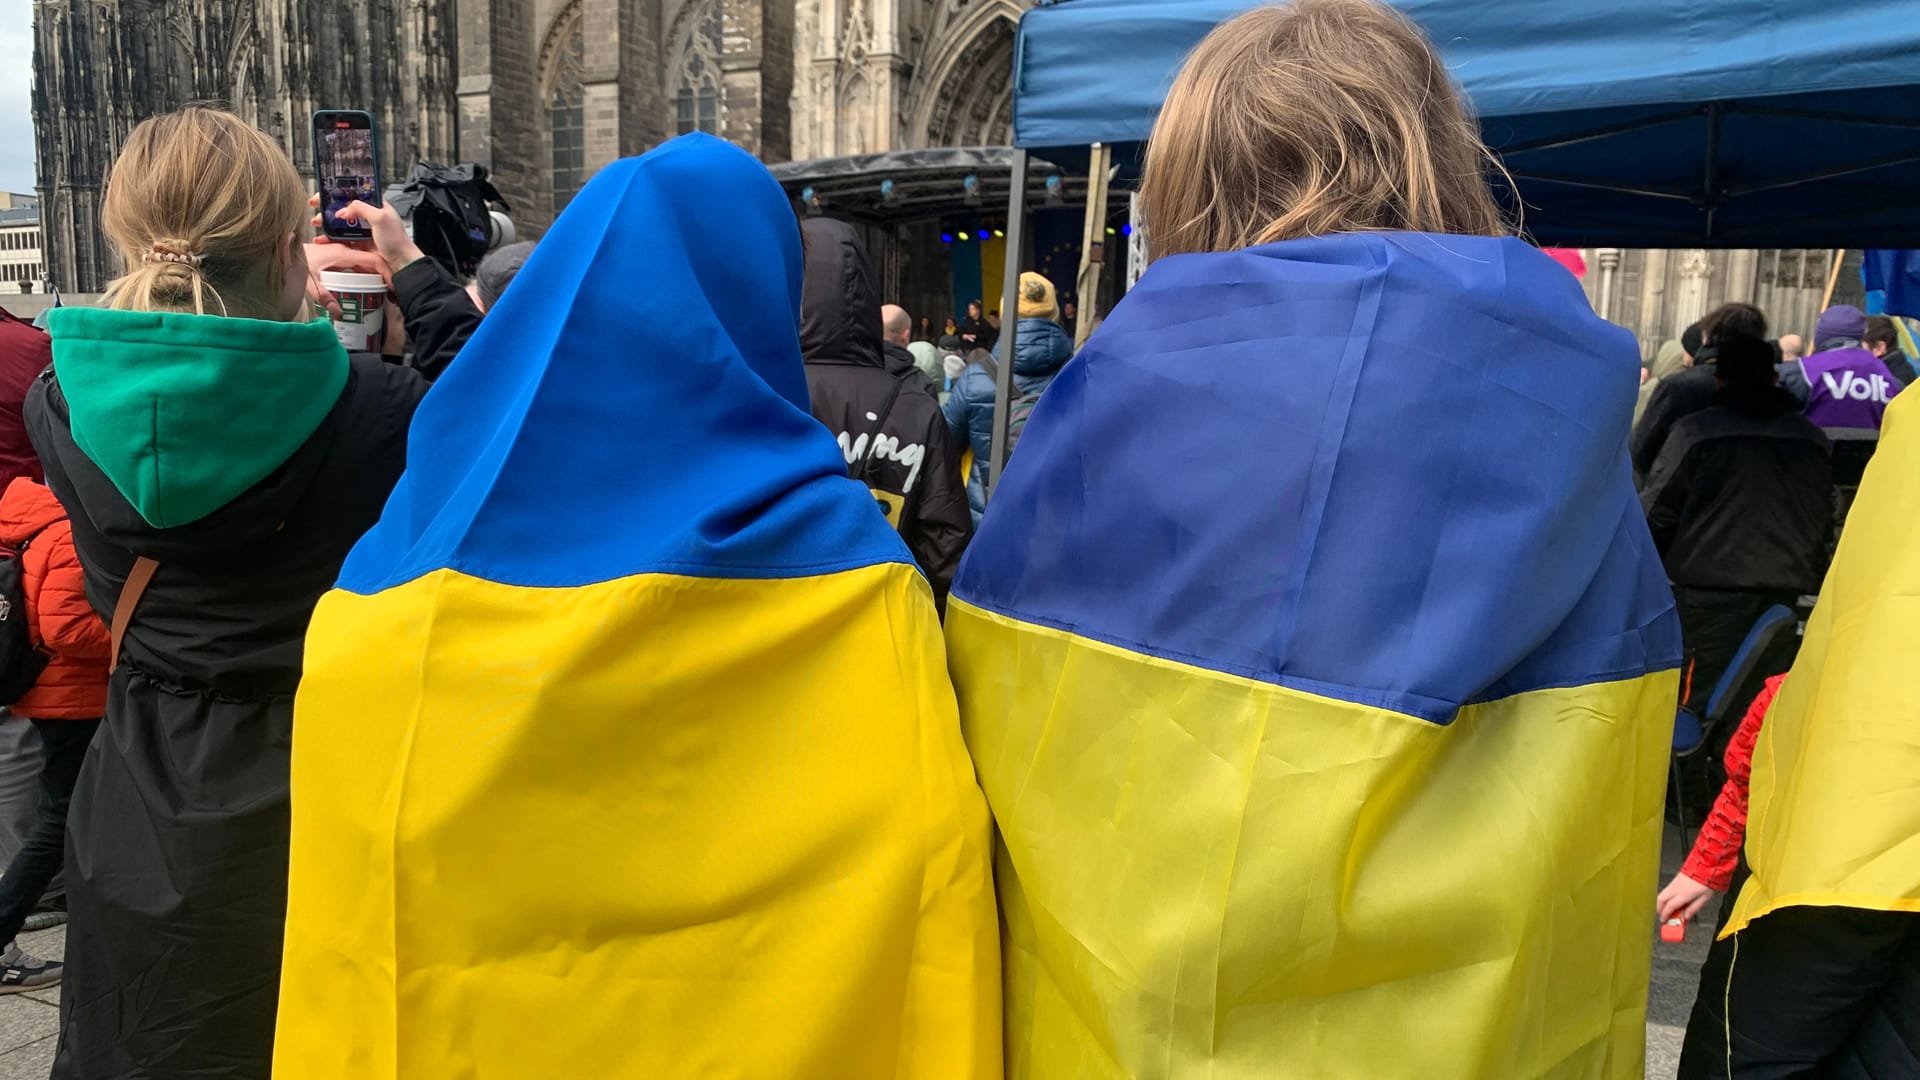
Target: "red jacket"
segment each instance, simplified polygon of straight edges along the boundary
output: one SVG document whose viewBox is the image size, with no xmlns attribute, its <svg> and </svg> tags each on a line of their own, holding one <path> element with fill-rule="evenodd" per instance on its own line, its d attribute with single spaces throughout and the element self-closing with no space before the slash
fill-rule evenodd
<svg viewBox="0 0 1920 1080">
<path fill-rule="evenodd" d="M 94 719 L 104 714 L 110 650 L 110 630 L 88 602 L 70 524 L 61 505 L 46 486 L 24 477 L 14 479 L 0 498 L 0 542 L 16 548 L 26 543 L 21 565 L 30 631 L 36 643 L 53 655 L 37 683 L 10 711 L 31 719 Z"/>
<path fill-rule="evenodd" d="M 1743 843 L 1748 813 L 1750 779 L 1753 753 L 1764 718 L 1786 676 L 1782 674 L 1769 679 L 1754 700 L 1729 742 L 1724 757 L 1727 779 L 1680 872 L 1717 891 L 1724 892 L 1729 889 Z"/>
<path fill-rule="evenodd" d="M 27 435 L 22 410 L 24 399 L 35 378 L 51 364 L 50 339 L 46 333 L 0 309 L 0 492 L 17 476 L 27 476 L 42 479 L 42 468 Z"/>
</svg>

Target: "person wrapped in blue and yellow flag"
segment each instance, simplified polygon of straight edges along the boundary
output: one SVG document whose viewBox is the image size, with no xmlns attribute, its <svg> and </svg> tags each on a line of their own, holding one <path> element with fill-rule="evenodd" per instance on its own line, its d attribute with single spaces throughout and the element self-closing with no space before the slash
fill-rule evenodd
<svg viewBox="0 0 1920 1080">
<path fill-rule="evenodd" d="M 1362 0 L 1307 0 L 1244 14 L 1213 31 L 1176 80 L 1149 147 L 1142 194 L 1153 264 L 1038 402 L 954 585 L 946 628 L 964 731 L 1003 841 L 995 874 L 1004 919 L 1009 1075 L 1020 1078 L 1615 1078 L 1640 1077 L 1662 801 L 1681 650 L 1673 603 L 1632 488 L 1626 446 L 1639 357 L 1632 336 L 1595 316 L 1574 277 L 1511 234 L 1482 177 L 1483 151 L 1432 48 L 1402 15 Z"/>
<path fill-rule="evenodd" d="M 603 169 L 570 204 L 417 415 L 407 469 L 376 528 L 358 545 L 312 621 L 295 722 L 290 898 L 274 1074 L 280 1080 L 453 1080 L 457 1078 L 882 1077 L 989 1080 L 1000 1075 L 1000 989 L 987 812 L 962 745 L 932 594 L 900 540 L 847 472 L 833 437 L 811 417 L 797 334 L 803 251 L 797 221 L 775 180 L 744 152 L 709 136 L 690 136 Z"/>
<path fill-rule="evenodd" d="M 1920 700 L 1910 672 L 1914 640 L 1920 633 L 1920 556 L 1911 533 L 1920 513 L 1920 489 L 1912 479 L 1920 465 L 1920 398 L 1904 392 L 1886 407 L 1883 426 L 1790 674 L 1782 683 L 1754 744 L 1744 854 L 1752 874 L 1735 887 L 1733 906 L 1703 968 L 1678 1072 L 1682 1080 L 1799 1076 L 1849 1080 L 1920 1075 Z"/>
</svg>

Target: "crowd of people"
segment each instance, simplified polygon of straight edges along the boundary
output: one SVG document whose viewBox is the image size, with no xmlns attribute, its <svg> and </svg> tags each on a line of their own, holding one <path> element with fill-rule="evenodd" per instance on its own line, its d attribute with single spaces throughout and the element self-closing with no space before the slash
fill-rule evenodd
<svg viewBox="0 0 1920 1080">
<path fill-rule="evenodd" d="M 1076 349 L 1077 313 L 1040 274 L 1019 276 L 1012 349 L 979 300 L 940 327 L 879 295 L 856 228 L 794 209 L 760 162 L 699 133 L 603 168 L 540 240 L 492 252 L 467 284 L 417 249 L 390 208 L 341 207 L 370 242 L 305 242 L 318 204 L 274 140 L 223 111 L 195 106 L 141 122 L 114 163 L 101 220 L 126 267 L 97 308 L 59 308 L 43 334 L 0 313 L 0 684 L 17 686 L 0 729 L 38 788 L 0 883 L 0 993 L 62 985 L 57 1078 L 795 1077 L 1640 1076 L 1654 922 L 1697 918 L 1725 892 L 1681 1071 L 1695 1078 L 1912 1075 L 1920 1061 L 1920 716 L 1898 675 L 1916 577 L 1901 391 L 1913 376 L 1892 325 L 1836 305 L 1804 351 L 1749 304 L 1724 305 L 1641 363 L 1634 337 L 1596 316 L 1577 281 L 1524 239 L 1485 179 L 1490 156 L 1434 48 L 1407 18 L 1374 0 L 1294 0 L 1225 21 L 1191 55 L 1170 90 L 1142 170 L 1150 270 Z M 1655 894 L 1675 708 L 1699 710 L 1760 612 L 1818 595 L 1803 641 L 1729 729 L 1709 735 L 1725 783 L 1682 873 Z M 383 354 L 348 355 L 326 320 L 320 268 L 380 272 L 402 317 Z M 12 944 L 64 873 L 65 965 Z M 1010 420 L 996 482 L 995 406 Z"/>
<path fill-rule="evenodd" d="M 1680 705 L 1701 715 L 1757 620 L 1774 607 L 1796 608 L 1810 593 L 1824 596 L 1805 648 L 1827 649 L 1819 619 L 1842 603 L 1872 609 L 1898 593 L 1894 580 L 1874 579 L 1866 596 L 1844 592 L 1842 567 L 1829 568 L 1839 538 L 1863 531 L 1848 525 L 1854 498 L 1879 447 L 1889 405 L 1913 378 L 1891 320 L 1838 304 L 1819 316 L 1812 351 L 1803 357 L 1797 335 L 1768 340 L 1765 314 L 1750 305 L 1729 303 L 1657 353 L 1633 442 L 1636 467 L 1647 464 L 1641 495 L 1653 540 L 1673 585 L 1686 653 Z M 1720 893 L 1774 898 L 1749 901 L 1745 918 L 1722 902 L 1683 1048 L 1680 1077 L 1904 1075 L 1920 1063 L 1920 934 L 1901 897 L 1837 896 L 1831 891 L 1782 894 L 1777 885 L 1746 886 L 1753 875 L 1746 856 L 1755 757 L 1768 715 L 1783 696 L 1799 720 L 1859 690 L 1866 673 L 1850 670 L 1822 704 L 1782 692 L 1788 656 L 1764 658 L 1759 670 L 1766 679 L 1737 726 L 1702 732 L 1719 793 L 1683 867 L 1656 898 L 1659 918 L 1684 925 Z M 1805 856 L 1775 834 L 1772 872 L 1792 880 Z M 1817 827 L 1822 809 L 1814 806 L 1788 819 Z M 1814 662 L 1792 687 L 1830 675 Z M 1873 825 L 1874 814 L 1851 809 L 1843 818 Z M 1832 785 L 1837 777 L 1816 775 L 1793 784 Z M 1682 773 L 1671 782 L 1690 787 L 1698 778 Z M 1897 712 L 1869 723 L 1898 726 Z M 1782 909 L 1752 921 L 1766 904 Z M 1838 877 L 1817 887 L 1835 891 Z"/>
</svg>

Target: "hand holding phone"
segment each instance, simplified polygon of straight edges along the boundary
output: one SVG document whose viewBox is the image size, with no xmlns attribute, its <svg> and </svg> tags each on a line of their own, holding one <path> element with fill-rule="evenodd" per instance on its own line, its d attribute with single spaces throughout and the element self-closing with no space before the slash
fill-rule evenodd
<svg viewBox="0 0 1920 1080">
<path fill-rule="evenodd" d="M 346 246 L 359 251 L 373 251 L 383 261 L 379 270 L 390 280 L 393 273 L 426 256 L 409 235 L 406 225 L 391 207 L 370 205 L 354 201 L 336 211 L 336 217 L 349 226 L 366 231 L 366 239 L 338 239 L 323 235 L 315 239 L 316 246 Z M 309 205 L 317 209 L 322 205 L 321 195 L 316 195 L 309 198 Z M 324 216 L 317 213 L 312 222 L 316 228 L 324 228 Z"/>
<path fill-rule="evenodd" d="M 374 207 L 382 205 L 378 147 L 372 114 L 363 110 L 320 110 L 312 115 L 312 142 L 315 158 L 315 170 L 320 186 L 320 227 L 325 236 L 336 239 L 372 239 L 371 227 L 339 213 L 355 201 Z"/>
</svg>

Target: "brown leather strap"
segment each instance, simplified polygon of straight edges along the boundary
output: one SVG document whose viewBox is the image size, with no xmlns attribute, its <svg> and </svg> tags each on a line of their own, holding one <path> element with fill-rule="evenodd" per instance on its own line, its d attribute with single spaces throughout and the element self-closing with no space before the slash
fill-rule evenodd
<svg viewBox="0 0 1920 1080">
<path fill-rule="evenodd" d="M 126 632 L 136 608 L 149 585 L 159 565 L 155 559 L 138 556 L 123 586 L 115 608 L 110 630 L 111 652 L 110 671 L 117 669 Z"/>
</svg>

